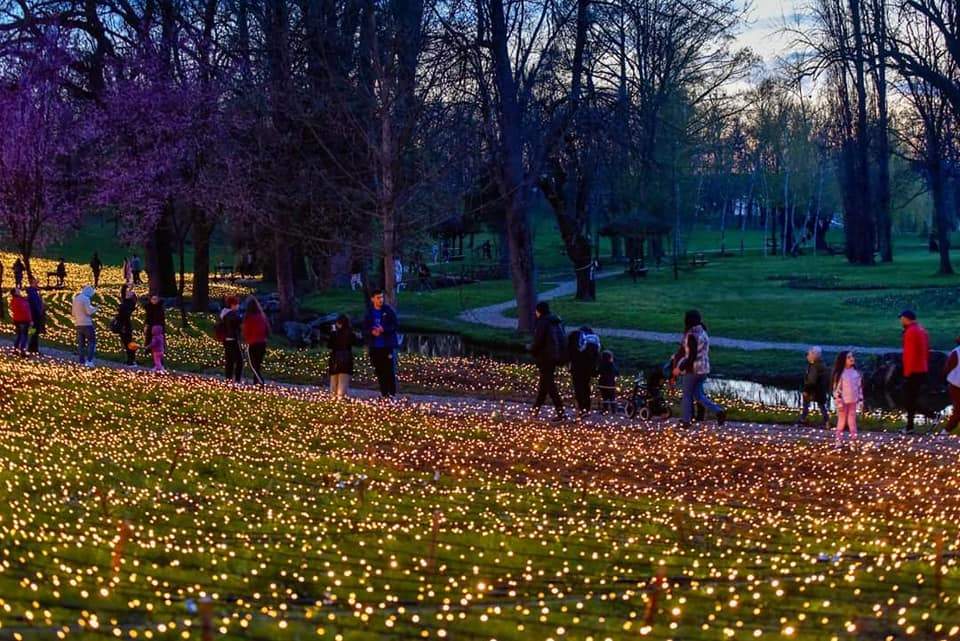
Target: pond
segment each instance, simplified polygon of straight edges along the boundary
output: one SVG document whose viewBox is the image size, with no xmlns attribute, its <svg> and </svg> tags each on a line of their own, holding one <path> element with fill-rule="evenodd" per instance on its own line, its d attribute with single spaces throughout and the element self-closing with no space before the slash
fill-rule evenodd
<svg viewBox="0 0 960 641">
<path fill-rule="evenodd" d="M 515 350 L 493 348 L 487 345 L 473 343 L 456 334 L 442 333 L 405 333 L 402 351 L 437 357 L 486 357 L 508 363 L 533 362 L 528 355 Z M 803 404 L 798 379 L 796 389 L 781 381 L 755 381 L 739 379 L 713 378 L 708 380 L 706 389 L 710 393 L 770 407 L 783 407 L 799 409 Z M 872 409 L 889 410 L 897 409 L 898 401 L 895 394 L 890 394 L 872 384 L 869 378 L 864 378 L 864 390 L 867 406 Z M 950 411 L 948 396 L 944 390 L 934 390 L 922 396 L 921 407 L 928 416 Z"/>
</svg>

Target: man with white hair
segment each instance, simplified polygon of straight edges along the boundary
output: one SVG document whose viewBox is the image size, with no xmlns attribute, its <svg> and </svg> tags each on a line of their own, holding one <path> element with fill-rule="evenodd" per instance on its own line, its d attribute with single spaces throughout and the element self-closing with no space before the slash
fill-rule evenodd
<svg viewBox="0 0 960 641">
<path fill-rule="evenodd" d="M 803 404 L 800 422 L 806 425 L 810 405 L 813 401 L 817 404 L 823 419 L 822 427 L 829 427 L 829 415 L 827 407 L 827 401 L 829 382 L 829 375 L 822 359 L 822 349 L 818 346 L 811 346 L 806 355 L 807 367 L 803 385 Z"/>
<path fill-rule="evenodd" d="M 77 333 L 77 351 L 80 362 L 88 367 L 93 367 L 96 342 L 95 330 L 93 318 L 97 311 L 97 307 L 93 305 L 91 300 L 95 293 L 94 287 L 87 285 L 79 293 L 74 296 L 72 303 L 72 315 Z"/>
</svg>

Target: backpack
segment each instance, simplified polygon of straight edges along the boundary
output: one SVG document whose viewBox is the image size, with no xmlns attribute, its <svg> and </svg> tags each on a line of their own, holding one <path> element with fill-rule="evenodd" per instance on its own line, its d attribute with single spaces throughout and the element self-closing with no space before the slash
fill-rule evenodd
<svg viewBox="0 0 960 641">
<path fill-rule="evenodd" d="M 215 323 L 213 331 L 214 337 L 218 342 L 222 343 L 226 343 L 226 325 L 223 317 L 219 317 Z"/>
</svg>

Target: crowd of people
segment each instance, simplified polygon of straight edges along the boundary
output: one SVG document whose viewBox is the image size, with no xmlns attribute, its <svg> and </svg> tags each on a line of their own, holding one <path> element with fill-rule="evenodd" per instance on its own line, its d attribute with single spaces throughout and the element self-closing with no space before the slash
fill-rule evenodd
<svg viewBox="0 0 960 641">
<path fill-rule="evenodd" d="M 560 318 L 550 310 L 549 302 L 541 301 L 536 305 L 533 341 L 528 347 L 538 370 L 538 385 L 532 413 L 537 416 L 548 398 L 555 408 L 553 420 L 559 422 L 567 419 L 563 400 L 556 382 L 557 370 L 565 365 L 569 367 L 578 419 L 585 417 L 592 409 L 594 378 L 601 398 L 600 413 L 616 411 L 617 405 L 617 390 L 616 379 L 619 373 L 613 352 L 602 349 L 599 336 L 587 325 L 567 333 Z M 714 414 L 719 425 L 726 421 L 726 410 L 709 398 L 705 391 L 705 382 L 710 373 L 709 336 L 699 310 L 689 310 L 684 317 L 685 330 L 678 348 L 665 366 L 674 380 L 682 380 L 681 425 L 690 425 L 695 416 L 702 418 L 702 412 L 708 410 Z"/>
<path fill-rule="evenodd" d="M 623 406 L 617 399 L 618 366 L 613 352 L 602 348 L 600 337 L 587 325 L 568 333 L 546 300 L 536 304 L 533 340 L 528 347 L 539 374 L 532 412 L 537 416 L 548 399 L 554 407 L 554 421 L 566 420 L 565 405 L 557 383 L 557 370 L 569 367 L 577 418 L 585 417 L 593 408 L 594 390 L 600 394 L 599 412 L 614 412 Z M 328 330 L 330 394 L 340 399 L 349 395 L 354 368 L 354 348 L 365 344 L 381 396 L 388 398 L 398 394 L 397 352 L 402 340 L 396 311 L 385 302 L 383 289 L 372 291 L 359 336 L 346 315 L 340 315 Z M 822 428 L 831 426 L 829 399 L 833 400 L 836 413 L 835 436 L 857 438 L 857 419 L 864 406 L 863 382 L 853 350 L 841 350 L 829 372 L 820 347 L 811 346 L 806 355 L 807 365 L 802 388 L 802 410 L 797 423 L 808 424 L 811 407 L 816 406 Z M 108 327 L 118 338 L 127 365 L 135 365 L 140 347 L 148 354 L 154 371 L 163 371 L 167 344 L 164 300 L 154 294 L 139 300 L 135 287 L 140 281 L 141 267 L 137 255 L 124 260 L 124 280 L 119 293 L 119 305 Z M 708 411 L 723 426 L 727 411 L 708 396 L 704 386 L 710 374 L 710 338 L 700 311 L 690 310 L 684 314 L 684 331 L 677 350 L 663 366 L 664 377 L 681 388 L 681 427 L 703 419 Z M 237 296 L 228 297 L 214 327 L 214 335 L 223 345 L 226 380 L 241 382 L 246 367 L 257 384 L 264 384 L 263 367 L 272 326 L 257 297 L 251 296 L 242 304 Z M 19 354 L 38 353 L 40 338 L 46 329 L 47 311 L 38 282 L 18 258 L 13 265 L 14 286 L 10 291 L 9 308 L 15 331 L 14 348 Z M 921 394 L 929 375 L 929 337 L 913 310 L 905 309 L 898 315 L 902 326 L 903 407 L 906 412 L 905 434 L 914 432 Z M 71 298 L 71 315 L 76 332 L 77 359 L 86 366 L 93 367 L 97 344 L 96 317 L 101 311 L 93 301 L 104 263 L 95 252 L 90 263 L 94 284 L 85 286 Z M 960 424 L 960 337 L 942 372 L 954 410 L 946 425 L 947 432 L 955 432 Z M 138 305 L 143 307 L 143 344 L 135 342 L 134 317 Z M 28 276 L 28 285 L 23 287 L 24 276 Z"/>
</svg>

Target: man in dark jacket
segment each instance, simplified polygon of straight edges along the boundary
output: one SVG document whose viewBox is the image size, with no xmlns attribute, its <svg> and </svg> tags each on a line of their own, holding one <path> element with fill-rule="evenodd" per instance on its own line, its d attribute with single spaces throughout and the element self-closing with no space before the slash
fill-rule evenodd
<svg viewBox="0 0 960 641">
<path fill-rule="evenodd" d="M 368 347 L 368 353 L 376 374 L 381 395 L 386 399 L 397 394 L 396 356 L 398 325 L 397 313 L 384 302 L 384 290 L 377 289 L 372 292 L 369 306 L 364 319 L 363 333 Z"/>
<path fill-rule="evenodd" d="M 16 289 L 22 289 L 23 285 L 23 278 L 25 271 L 25 266 L 23 262 L 20 257 L 17 257 L 13 265 L 13 272 L 15 283 Z"/>
<path fill-rule="evenodd" d="M 29 339 L 28 348 L 28 352 L 35 353 L 39 353 L 39 335 L 45 331 L 46 312 L 44 303 L 39 290 L 39 284 L 36 278 L 31 276 L 29 280 L 29 286 L 26 291 L 28 301 L 31 313 L 32 323 L 32 331 Z"/>
<path fill-rule="evenodd" d="M 556 411 L 554 421 L 561 421 L 565 419 L 564 407 L 555 380 L 556 369 L 563 361 L 562 354 L 566 337 L 560 318 L 550 312 L 549 303 L 542 301 L 536 304 L 535 312 L 536 318 L 534 328 L 534 335 L 530 350 L 539 372 L 537 395 L 533 408 L 534 416 L 539 414 L 540 409 L 548 396 L 554 404 Z"/>
<path fill-rule="evenodd" d="M 803 403 L 800 423 L 806 424 L 811 403 L 816 403 L 822 417 L 822 427 L 829 428 L 829 415 L 827 407 L 827 401 L 829 382 L 829 374 L 822 358 L 822 351 L 820 347 L 814 346 L 807 351 L 807 367 L 803 385 Z"/>
<path fill-rule="evenodd" d="M 570 370 L 578 412 L 581 418 L 587 414 L 591 407 L 591 380 L 597 373 L 600 351 L 600 340 L 590 327 L 584 326 L 570 333 L 567 339 L 567 351 L 570 361 Z"/>
<path fill-rule="evenodd" d="M 220 315 L 225 355 L 225 376 L 228 381 L 241 382 L 244 363 L 240 346 L 242 321 L 239 312 L 239 299 L 235 296 L 229 296 L 226 301 L 226 305 L 221 311 Z"/>
<path fill-rule="evenodd" d="M 97 251 L 95 251 L 90 262 L 90 267 L 93 275 L 95 287 L 99 287 L 99 281 L 102 270 L 103 264 L 99 256 Z"/>
</svg>

